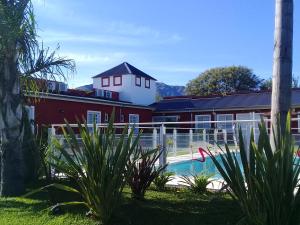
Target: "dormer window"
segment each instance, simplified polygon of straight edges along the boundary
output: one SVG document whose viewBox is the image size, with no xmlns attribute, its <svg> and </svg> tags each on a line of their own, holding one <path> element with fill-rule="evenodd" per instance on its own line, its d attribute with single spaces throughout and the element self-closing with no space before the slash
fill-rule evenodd
<svg viewBox="0 0 300 225">
<path fill-rule="evenodd" d="M 102 81 L 101 79 L 102 83 L 102 87 L 109 87 L 110 85 L 110 78 L 108 77 L 102 77 Z"/>
<path fill-rule="evenodd" d="M 114 86 L 121 86 L 122 84 L 122 76 L 114 76 L 113 78 L 113 82 Z"/>
<path fill-rule="evenodd" d="M 141 86 L 141 77 L 140 76 L 136 76 L 135 79 L 136 86 Z"/>
<path fill-rule="evenodd" d="M 145 88 L 150 88 L 150 79 L 146 78 L 145 81 Z"/>
</svg>

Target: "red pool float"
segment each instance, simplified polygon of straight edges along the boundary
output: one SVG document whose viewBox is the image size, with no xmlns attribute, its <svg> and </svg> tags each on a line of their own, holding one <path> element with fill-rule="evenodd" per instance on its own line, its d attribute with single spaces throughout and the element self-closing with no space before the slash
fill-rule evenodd
<svg viewBox="0 0 300 225">
<path fill-rule="evenodd" d="M 296 154 L 300 159 L 300 149 L 298 149 L 296 153 Z"/>
<path fill-rule="evenodd" d="M 205 162 L 206 158 L 204 154 L 204 153 L 208 155 L 208 154 L 204 149 L 200 147 L 198 150 L 199 153 L 201 157 L 200 159 L 193 159 L 200 162 Z"/>
</svg>

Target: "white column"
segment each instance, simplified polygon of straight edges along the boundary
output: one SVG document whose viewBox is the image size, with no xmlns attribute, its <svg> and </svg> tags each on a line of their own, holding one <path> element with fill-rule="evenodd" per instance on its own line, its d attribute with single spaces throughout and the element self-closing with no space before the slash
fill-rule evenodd
<svg viewBox="0 0 300 225">
<path fill-rule="evenodd" d="M 173 129 L 173 152 L 175 153 L 177 150 L 177 129 Z"/>
<path fill-rule="evenodd" d="M 227 130 L 225 129 L 223 129 L 224 143 L 227 144 Z"/>
<path fill-rule="evenodd" d="M 159 165 L 162 166 L 166 165 L 167 159 L 166 161 L 167 156 L 166 147 L 166 129 L 163 123 L 160 128 L 160 152 L 162 152 L 159 158 Z"/>
<path fill-rule="evenodd" d="M 203 142 L 206 142 L 206 129 L 203 129 Z"/>
<path fill-rule="evenodd" d="M 191 154 L 193 154 L 193 131 L 191 128 L 189 131 L 189 143 L 191 151 Z"/>
<path fill-rule="evenodd" d="M 152 139 L 153 145 L 153 149 L 156 149 L 158 145 L 157 142 L 157 129 L 155 128 L 154 127 L 152 137 L 153 141 Z"/>
<path fill-rule="evenodd" d="M 217 139 L 218 135 L 217 137 L 218 133 L 218 129 L 216 129 L 218 128 L 214 129 L 214 139 L 215 145 L 217 143 Z"/>
</svg>

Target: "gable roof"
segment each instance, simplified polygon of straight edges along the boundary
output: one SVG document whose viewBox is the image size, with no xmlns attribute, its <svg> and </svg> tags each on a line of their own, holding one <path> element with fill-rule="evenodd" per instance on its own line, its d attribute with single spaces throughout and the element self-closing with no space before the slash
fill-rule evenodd
<svg viewBox="0 0 300 225">
<path fill-rule="evenodd" d="M 269 91 L 267 92 L 256 92 L 240 94 L 236 94 L 225 96 L 203 97 L 191 97 L 187 96 L 186 98 L 169 98 L 153 104 L 150 106 L 154 107 L 156 112 L 167 112 L 198 111 L 221 110 L 246 109 L 255 109 L 260 108 L 269 109 L 271 106 L 271 92 Z M 292 106 L 300 106 L 300 89 L 293 89 L 292 92 Z"/>
<path fill-rule="evenodd" d="M 123 63 L 106 71 L 99 74 L 93 77 L 94 78 L 110 76 L 128 74 L 132 74 L 143 77 L 149 79 L 155 80 L 156 82 L 156 79 L 147 74 L 140 70 L 130 64 L 126 62 L 123 62 Z"/>
</svg>

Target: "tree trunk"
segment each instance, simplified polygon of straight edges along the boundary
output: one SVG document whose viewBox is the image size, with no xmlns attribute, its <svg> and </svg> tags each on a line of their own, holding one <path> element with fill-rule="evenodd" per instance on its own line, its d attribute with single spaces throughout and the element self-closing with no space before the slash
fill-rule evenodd
<svg viewBox="0 0 300 225">
<path fill-rule="evenodd" d="M 274 137 L 277 137 L 278 128 L 285 129 L 287 115 L 291 105 L 291 95 L 292 73 L 292 61 L 293 39 L 293 0 L 276 0 L 275 28 L 274 50 L 273 61 L 272 96 L 271 121 L 271 126 L 273 127 L 273 131 L 271 128 L 271 140 L 272 146 L 274 150 Z"/>
<path fill-rule="evenodd" d="M 22 127 L 22 107 L 20 93 L 19 75 L 17 69 L 17 55 L 14 47 L 9 53 L 6 53 L 2 59 L 2 64 L 0 68 L 0 135 L 1 139 L 0 143 L 1 169 L 0 196 L 17 196 L 23 193 L 25 189 L 24 184 L 24 167 L 22 147 L 23 134 Z"/>
</svg>

